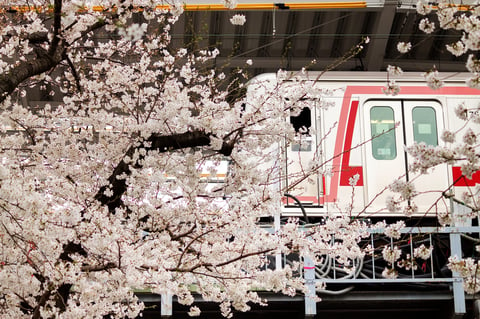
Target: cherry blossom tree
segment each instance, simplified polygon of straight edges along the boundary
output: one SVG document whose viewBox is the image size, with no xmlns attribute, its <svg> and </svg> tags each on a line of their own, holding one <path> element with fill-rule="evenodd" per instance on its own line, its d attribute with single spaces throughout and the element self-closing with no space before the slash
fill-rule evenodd
<svg viewBox="0 0 480 319">
<path fill-rule="evenodd" d="M 280 71 L 274 83 L 261 84 L 256 90 L 265 93 L 247 97 L 241 78 L 246 76 L 241 70 L 233 81 L 209 64 L 219 53 L 214 48 L 196 51 L 172 47 L 169 31 L 183 11 L 182 2 L 170 1 L 164 8 L 148 0 L 82 1 L 0 1 L 3 9 L 18 5 L 28 6 L 5 10 L 0 17 L 0 125 L 2 132 L 0 172 L 0 313 L 5 317 L 28 318 L 136 317 L 144 307 L 133 291 L 138 289 L 177 296 L 180 303 L 192 306 L 190 313 L 197 316 L 199 309 L 194 306 L 193 292 L 200 294 L 204 300 L 218 302 L 223 316 L 230 317 L 233 309 L 246 312 L 252 303 L 265 304 L 252 287 L 291 295 L 305 292 L 304 282 L 297 274 L 299 262 L 279 268 L 272 267 L 271 256 L 294 253 L 317 262 L 325 255 L 353 268 L 354 260 L 366 254 L 358 244 L 368 233 L 366 224 L 360 220 L 352 221 L 348 214 L 330 219 L 305 231 L 299 231 L 298 220 L 291 220 L 272 231 L 263 230 L 258 221 L 277 212 L 285 189 L 280 188 L 280 168 L 276 163 L 282 139 L 294 140 L 294 130 L 285 118 L 301 111 L 303 98 L 323 94 L 310 83 L 297 81 L 294 88 L 284 84 L 290 75 Z M 477 169 L 478 150 L 475 132 L 463 141 L 474 149 L 471 157 L 440 157 L 439 161 L 472 159 L 472 172 Z M 320 167 L 312 165 L 292 178 L 293 184 L 309 178 Z M 49 103 L 25 103 L 25 96 L 34 93 L 52 97 Z M 435 163 L 421 158 L 427 148 L 421 148 L 412 153 L 419 159 L 418 169 L 426 170 Z M 387 229 L 389 236 L 395 237 L 401 224 L 396 224 Z M 384 255 L 393 263 L 399 253 L 385 250 Z M 232 24 L 245 24 L 244 16 L 232 16 Z M 237 2 L 224 0 L 224 5 L 232 10 Z M 134 15 L 141 16 L 143 23 L 133 23 Z M 471 202 L 478 203 L 478 191 L 471 196 Z M 395 83 L 386 92 L 396 92 Z M 446 140 L 457 132 L 446 132 Z"/>
<path fill-rule="evenodd" d="M 459 179 L 471 179 L 474 174 L 480 172 L 480 151 L 479 144 L 480 106 L 477 101 L 469 101 L 456 106 L 455 113 L 457 117 L 455 130 L 445 130 L 442 134 L 443 146 L 432 147 L 422 143 L 411 146 L 407 150 L 414 159 L 414 163 L 409 167 L 409 171 L 427 174 L 431 168 L 441 164 L 455 164 L 461 167 L 462 175 Z M 480 48 L 480 8 L 478 2 L 474 2 L 467 4 L 442 1 L 435 5 L 426 1 L 420 0 L 416 3 L 416 11 L 421 18 L 418 28 L 427 34 L 431 34 L 438 30 L 446 30 L 458 35 L 458 40 L 445 46 L 446 51 L 457 57 L 467 55 L 466 69 L 471 75 L 466 81 L 468 87 L 479 89 L 480 63 L 478 52 Z M 446 225 L 461 225 L 471 220 L 479 217 L 480 205 L 480 185 L 470 186 L 465 191 L 453 193 L 452 189 L 457 180 L 444 190 L 442 197 L 449 199 L 464 208 L 459 212 L 442 213 L 438 216 L 441 224 Z M 464 288 L 467 293 L 476 293 L 480 291 L 480 261 L 476 258 L 467 258 L 463 260 L 458 256 L 451 256 L 448 265 L 452 271 L 456 271 L 464 277 Z M 411 210 L 418 192 L 411 183 L 393 183 L 391 189 L 401 194 L 395 199 L 391 198 L 390 207 L 398 208 L 401 202 L 409 202 L 407 210 Z M 434 90 L 441 88 L 444 84 L 442 74 L 433 65 L 432 69 L 423 74 L 427 85 Z M 397 95 L 401 88 L 390 78 L 384 90 L 386 94 Z M 412 47 L 411 43 L 400 42 L 397 47 L 398 51 L 403 54 L 408 52 Z M 388 77 L 401 76 L 402 70 L 394 66 L 388 66 Z M 476 245 L 480 244 L 480 240 L 464 235 L 468 239 Z M 477 245 L 477 252 L 480 251 Z"/>
<path fill-rule="evenodd" d="M 441 164 L 453 164 L 460 165 L 463 174 L 461 178 L 471 179 L 473 174 L 480 170 L 480 153 L 478 144 L 480 117 L 480 106 L 474 101 L 456 106 L 455 113 L 457 118 L 454 131 L 444 130 L 441 137 L 446 146 L 432 147 L 421 143 L 411 146 L 407 151 L 415 160 L 409 171 L 427 174 L 431 168 Z M 479 18 L 480 8 L 477 2 L 465 5 L 446 2 L 441 2 L 435 5 L 431 3 L 420 0 L 415 5 L 417 13 L 421 18 L 418 28 L 426 34 L 431 34 L 438 30 L 446 30 L 458 35 L 458 39 L 454 42 L 447 44 L 444 49 L 457 57 L 467 55 L 465 70 L 469 72 L 470 76 L 465 82 L 468 87 L 479 89 L 480 62 L 478 58 L 480 30 L 480 22 Z M 443 196 L 451 199 L 455 202 L 468 208 L 467 216 L 459 216 L 460 219 L 466 219 L 476 218 L 480 208 L 480 189 L 479 185 L 470 188 L 465 193 L 452 195 L 451 189 L 457 180 L 444 191 Z M 397 207 L 400 202 L 413 200 L 418 195 L 412 184 L 395 182 L 391 185 L 392 190 L 402 195 L 396 200 L 392 199 L 389 207 Z M 387 69 L 387 83 L 383 90 L 386 95 L 397 95 L 401 89 L 394 78 L 402 76 L 403 70 L 397 66 L 389 65 Z M 434 65 L 431 69 L 423 74 L 427 85 L 435 91 L 444 86 L 444 78 Z M 421 45 L 421 43 L 399 42 L 397 46 L 399 53 L 406 54 L 415 46 Z M 450 224 L 458 222 L 455 217 L 448 214 L 439 216 L 442 224 Z"/>
<path fill-rule="evenodd" d="M 366 233 L 366 225 L 346 218 L 334 219 L 307 232 L 298 232 L 298 221 L 292 220 L 273 232 L 262 229 L 258 223 L 260 217 L 271 216 L 278 210 L 283 190 L 279 188 L 279 167 L 270 164 L 279 158 L 275 146 L 285 137 L 293 139 L 294 131 L 285 118 L 301 109 L 295 103 L 313 91 L 311 85 L 297 85 L 287 105 L 283 99 L 285 74 L 280 72 L 278 81 L 263 95 L 246 103 L 243 84 L 210 67 L 209 62 L 219 54 L 215 48 L 193 52 L 171 46 L 169 30 L 183 10 L 181 2 L 172 2 L 164 9 L 151 1 L 129 0 L 100 1 L 101 7 L 94 7 L 95 1 L 0 1 L 4 9 L 0 18 L 0 123 L 2 131 L 0 174 L 0 314 L 12 318 L 113 318 L 136 317 L 144 307 L 134 293 L 135 289 L 146 289 L 153 293 L 176 295 L 181 304 L 192 305 L 194 291 L 206 300 L 219 303 L 223 315 L 230 317 L 232 309 L 247 311 L 250 303 L 265 303 L 251 287 L 292 295 L 304 289 L 302 278 L 294 275 L 299 263 L 279 268 L 272 267 L 269 256 L 294 252 L 315 260 L 326 253 L 346 263 L 364 254 L 357 244 Z M 53 97 L 49 103 L 24 102 L 26 95 L 33 92 Z M 341 240 L 333 250 L 330 246 L 332 235 Z M 144 23 L 132 23 L 133 15 L 143 16 Z M 244 23 L 244 17 L 234 16 L 232 23 Z M 234 1 L 224 1 L 228 8 L 236 7 Z M 200 310 L 193 305 L 191 315 L 197 315 Z M 306 171 L 298 180 L 309 178 Z"/>
<path fill-rule="evenodd" d="M 455 114 L 462 125 L 456 125 L 457 131 L 444 131 L 441 138 L 447 146 L 434 149 L 422 144 L 412 146 L 408 151 L 415 158 L 415 162 L 411 168 L 412 171 L 419 171 L 426 174 L 430 168 L 443 163 L 458 163 L 461 167 L 463 173 L 462 178 L 471 178 L 480 168 L 480 155 L 478 141 L 478 126 L 480 122 L 479 105 L 474 100 L 471 104 L 462 103 L 456 107 Z M 445 46 L 446 50 L 457 57 L 468 55 L 466 63 L 466 69 L 471 75 L 466 81 L 466 85 L 473 88 L 480 88 L 479 81 L 480 64 L 477 56 L 480 49 L 479 42 L 479 7 L 477 3 L 465 6 L 448 3 L 440 3 L 435 8 L 430 4 L 421 0 L 416 3 L 417 13 L 423 17 L 419 24 L 419 29 L 428 34 L 437 29 L 446 30 L 452 30 L 458 34 L 458 40 Z M 448 194 L 450 190 L 445 190 L 445 196 L 450 196 L 455 201 L 469 208 L 470 212 L 469 218 L 475 218 L 480 208 L 480 203 L 479 199 L 480 189 L 478 185 L 455 197 Z M 433 89 L 440 89 L 444 84 L 441 73 L 434 67 L 424 74 L 427 85 Z M 398 50 L 402 53 L 408 52 L 412 48 L 412 43 L 399 43 Z M 399 89 L 391 80 L 385 92 L 389 94 L 397 94 Z M 390 76 L 401 75 L 402 71 L 397 67 L 389 66 L 388 72 Z M 452 223 L 451 216 L 447 216 L 446 221 Z"/>
</svg>

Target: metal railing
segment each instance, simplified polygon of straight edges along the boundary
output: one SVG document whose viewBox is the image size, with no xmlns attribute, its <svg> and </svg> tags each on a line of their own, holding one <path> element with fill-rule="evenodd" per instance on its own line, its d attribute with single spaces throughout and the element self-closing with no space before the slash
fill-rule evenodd
<svg viewBox="0 0 480 319">
<path fill-rule="evenodd" d="M 386 245 L 394 245 L 393 239 L 387 244 L 382 229 L 372 229 L 368 240 L 374 248 L 372 253 L 356 263 L 354 271 L 345 271 L 342 266 L 330 258 L 325 258 L 323 264 L 316 265 L 310 260 L 304 260 L 304 266 L 303 275 L 310 294 L 315 293 L 316 284 L 320 283 L 331 284 L 335 283 L 355 285 L 366 284 L 401 284 L 405 283 L 412 284 L 446 284 L 451 285 L 454 304 L 454 312 L 459 315 L 466 313 L 465 298 L 462 278 L 459 273 L 449 271 L 445 269 L 449 256 L 456 256 L 462 259 L 462 251 L 461 234 L 480 233 L 480 227 L 465 226 L 467 227 L 405 227 L 400 231 L 403 237 L 394 243 L 404 242 L 401 248 L 406 257 L 402 261 L 411 263 L 409 267 L 399 267 L 394 264 L 388 264 L 399 273 L 397 278 L 384 278 L 377 269 L 387 265 L 379 252 Z M 414 250 L 420 241 L 427 247 L 435 247 L 432 252 L 430 258 L 425 259 L 420 270 L 414 255 Z M 437 236 L 443 236 L 440 241 L 444 244 L 448 241 L 450 247 L 443 247 L 447 254 L 441 257 L 444 264 L 434 265 L 440 258 L 434 258 L 436 253 L 441 253 L 433 241 Z M 306 316 L 312 316 L 316 314 L 315 299 L 307 294 L 305 298 L 305 310 Z M 443 267 L 446 271 L 438 272 Z"/>
</svg>

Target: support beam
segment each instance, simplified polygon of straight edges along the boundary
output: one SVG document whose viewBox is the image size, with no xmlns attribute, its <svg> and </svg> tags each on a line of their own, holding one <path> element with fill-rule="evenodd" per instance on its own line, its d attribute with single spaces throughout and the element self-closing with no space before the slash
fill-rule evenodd
<svg viewBox="0 0 480 319">
<path fill-rule="evenodd" d="M 392 26 L 395 15 L 397 5 L 397 1 L 386 0 L 383 8 L 380 13 L 380 17 L 377 21 L 377 24 L 375 28 L 374 37 L 368 47 L 367 58 L 367 64 L 366 66 L 368 71 L 380 71 L 382 67 L 389 36 Z"/>
<path fill-rule="evenodd" d="M 281 207 L 278 207 L 275 213 L 274 214 L 274 229 L 276 233 L 280 231 L 281 229 Z M 276 270 L 280 270 L 283 268 L 282 265 L 282 255 L 279 251 L 275 256 L 275 268 Z"/>
<path fill-rule="evenodd" d="M 267 45 L 272 41 L 272 37 L 274 32 L 273 27 L 273 16 L 272 12 L 263 12 L 261 22 L 261 27 L 260 36 L 258 40 L 258 46 L 257 57 L 270 57 L 270 45 Z"/>
<path fill-rule="evenodd" d="M 168 293 L 165 293 L 161 295 L 161 318 L 170 318 L 172 315 L 172 295 Z"/>
<path fill-rule="evenodd" d="M 312 259 L 305 257 L 304 260 L 304 272 L 305 284 L 307 287 L 307 291 L 305 295 L 305 318 L 313 318 L 316 314 L 316 303 L 315 298 L 316 300 L 315 279 L 315 266 Z"/>
<path fill-rule="evenodd" d="M 453 284 L 454 306 L 454 314 L 460 316 L 466 313 L 465 294 L 463 288 L 463 280 L 461 276 L 458 272 L 452 272 L 452 277 L 454 280 Z M 452 256 L 457 256 L 462 259 L 461 237 L 459 233 L 450 233 L 450 247 Z"/>
</svg>

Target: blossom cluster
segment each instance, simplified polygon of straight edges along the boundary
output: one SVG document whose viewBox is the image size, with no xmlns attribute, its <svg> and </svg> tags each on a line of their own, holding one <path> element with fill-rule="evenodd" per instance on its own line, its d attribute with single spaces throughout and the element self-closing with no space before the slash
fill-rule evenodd
<svg viewBox="0 0 480 319">
<path fill-rule="evenodd" d="M 386 245 L 382 251 L 382 255 L 384 260 L 390 264 L 394 264 L 401 256 L 402 251 L 401 250 L 398 246 L 391 247 L 390 245 Z"/>
<path fill-rule="evenodd" d="M 397 223 L 391 224 L 386 228 L 384 233 L 385 233 L 386 236 L 395 239 L 399 239 L 401 236 L 401 231 L 405 226 L 405 222 L 403 221 L 398 221 Z"/>
<path fill-rule="evenodd" d="M 464 290 L 470 294 L 474 294 L 480 291 L 479 279 L 480 281 L 480 261 L 476 261 L 472 258 L 461 259 L 457 256 L 453 256 L 448 259 L 448 267 L 454 272 L 458 273 L 463 279 Z"/>
<path fill-rule="evenodd" d="M 417 13 L 426 17 L 422 19 L 419 24 L 419 29 L 428 34 L 433 33 L 436 29 L 436 23 L 440 29 L 448 30 L 451 29 L 458 31 L 461 36 L 457 41 L 446 45 L 446 49 L 451 53 L 457 57 L 463 55 L 469 51 L 477 52 L 480 48 L 480 23 L 478 6 L 474 5 L 466 9 L 459 6 L 444 2 L 439 3 L 435 11 L 432 10 L 432 5 L 423 0 L 419 0 L 416 5 Z M 467 69 L 473 73 L 473 77 L 466 83 L 471 87 L 478 88 L 477 75 L 478 71 L 471 68 L 471 59 L 473 55 L 470 55 L 467 65 Z M 435 86 L 440 84 L 431 78 L 426 80 Z M 431 16 L 434 11 L 437 22 L 433 22 Z"/>
<path fill-rule="evenodd" d="M 237 14 L 231 17 L 230 22 L 234 25 L 240 25 L 240 26 L 245 24 L 246 20 L 246 19 L 245 15 Z"/>
</svg>

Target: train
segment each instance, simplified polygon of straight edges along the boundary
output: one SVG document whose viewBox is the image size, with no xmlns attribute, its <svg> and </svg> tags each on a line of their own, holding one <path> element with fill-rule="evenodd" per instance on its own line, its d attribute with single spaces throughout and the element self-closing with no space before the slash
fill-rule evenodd
<svg viewBox="0 0 480 319">
<path fill-rule="evenodd" d="M 385 84 L 389 79 L 386 72 L 297 72 L 282 80 L 282 84 L 293 86 L 308 83 L 326 93 L 322 96 L 305 95 L 302 99 L 303 108 L 299 113 L 285 118 L 297 132 L 294 140 L 286 140 L 276 147 L 281 151 L 279 163 L 282 177 L 278 185 L 279 189 L 286 190 L 281 209 L 282 216 L 296 216 L 323 217 L 346 212 L 357 218 L 384 218 L 404 216 L 405 212 L 400 209 L 396 211 L 388 208 L 386 202 L 392 198 L 399 198 L 389 185 L 396 180 L 413 184 L 417 195 L 414 199 L 415 209 L 408 214 L 413 217 L 434 217 L 453 210 L 451 198 L 480 184 L 480 171 L 465 177 L 459 163 L 438 165 L 423 175 L 409 170 L 414 159 L 405 150 L 415 143 L 424 143 L 432 147 L 441 147 L 446 144 L 441 137 L 445 130 L 456 132 L 470 128 L 475 132 L 480 132 L 480 125 L 471 121 L 466 122 L 456 117 L 455 110 L 460 105 L 473 112 L 480 107 L 480 90 L 468 87 L 465 82 L 469 74 L 443 74 L 444 86 L 435 90 L 428 87 L 421 73 L 405 73 L 394 78 L 401 91 L 385 95 Z M 267 96 L 269 88 L 274 89 L 278 83 L 278 73 L 259 74 L 248 84 L 247 104 L 260 96 Z M 302 172 L 312 162 L 321 163 L 317 172 L 305 180 L 294 180 L 290 177 Z"/>
<path fill-rule="evenodd" d="M 389 79 L 386 72 L 289 72 L 281 83 L 295 92 L 297 86 L 311 84 L 313 93 L 301 97 L 302 109 L 291 116 L 285 116 L 285 120 L 296 133 L 293 139 L 286 139 L 271 147 L 278 152 L 278 158 L 266 166 L 277 166 L 278 183 L 272 186 L 284 194 L 280 211 L 282 217 L 308 217 L 312 219 L 347 213 L 353 218 L 385 219 L 406 217 L 403 210 L 392 211 L 386 204 L 389 199 L 399 197 L 389 186 L 394 181 L 412 182 L 418 195 L 413 200 L 416 207 L 409 215 L 416 218 L 435 217 L 459 209 L 468 211 L 468 207 L 452 202 L 452 198 L 480 186 L 480 170 L 470 176 L 464 176 L 459 162 L 439 165 L 422 175 L 409 169 L 413 159 L 406 151 L 407 147 L 416 143 L 424 143 L 432 147 L 443 147 L 445 143 L 441 137 L 443 131 L 464 131 L 469 129 L 480 134 L 480 124 L 473 121 L 462 121 L 456 114 L 457 107 L 461 105 L 470 112 L 480 112 L 480 90 L 468 87 L 465 82 L 471 75 L 464 73 L 443 73 L 444 86 L 436 90 L 428 87 L 421 73 L 405 73 L 394 78 L 401 91 L 385 95 L 385 84 Z M 279 75 L 274 73 L 256 75 L 247 85 L 246 110 L 261 99 L 277 93 L 268 91 L 277 89 Z M 199 170 L 200 177 L 214 188 L 216 184 L 225 182 L 230 171 L 229 160 L 206 160 Z M 301 178 L 305 168 L 313 164 L 318 164 L 318 169 L 306 178 Z M 93 128 L 85 126 L 71 126 L 74 132 Z M 7 128 L 7 132 L 16 132 L 21 128 Z"/>
</svg>

